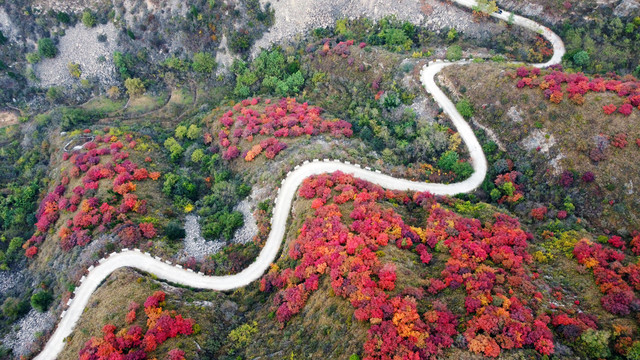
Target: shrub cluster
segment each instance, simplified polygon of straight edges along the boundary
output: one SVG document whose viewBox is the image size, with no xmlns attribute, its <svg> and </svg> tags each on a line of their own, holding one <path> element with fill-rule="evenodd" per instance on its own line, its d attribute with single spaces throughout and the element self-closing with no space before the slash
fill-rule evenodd
<svg viewBox="0 0 640 360">
<path fill-rule="evenodd" d="M 326 120 L 321 117 L 322 109 L 310 106 L 306 103 L 300 104 L 293 98 L 284 98 L 272 105 L 270 100 L 264 100 L 265 107 L 263 111 L 258 111 L 261 98 L 246 99 L 235 105 L 233 109 L 224 114 L 219 120 L 222 127 L 218 134 L 218 140 L 223 152 L 222 157 L 226 160 L 232 160 L 242 155 L 246 161 L 252 161 L 255 157 L 264 152 L 264 156 L 269 159 L 273 159 L 280 151 L 286 149 L 287 145 L 279 140 L 279 138 L 292 138 L 304 135 L 317 135 L 323 133 L 329 133 L 333 136 L 344 136 L 348 137 L 352 136 L 351 124 L 342 120 Z M 250 149 L 243 152 L 239 147 L 241 139 L 251 143 L 258 135 L 265 138 Z"/>
<path fill-rule="evenodd" d="M 145 327 L 134 325 L 118 330 L 116 326 L 107 323 L 102 329 L 103 337 L 92 337 L 79 352 L 79 360 L 88 360 L 127 359 L 138 360 L 146 359 L 150 353 L 154 352 L 156 348 L 167 340 L 182 335 L 187 336 L 193 334 L 195 321 L 189 318 L 185 319 L 174 311 L 163 310 L 165 299 L 165 292 L 158 291 L 146 299 L 144 306 L 144 312 L 146 319 L 143 323 Z M 125 318 L 127 324 L 135 323 L 139 305 L 133 301 L 129 306 L 129 311 Z M 172 349 L 166 354 L 170 360 L 185 360 L 184 350 Z"/>
<path fill-rule="evenodd" d="M 514 78 L 518 78 L 517 87 L 522 88 L 526 87 L 543 89 L 545 98 L 555 103 L 559 103 L 566 97 L 580 106 L 585 102 L 584 95 L 590 92 L 602 93 L 609 92 L 615 93 L 624 100 L 618 108 L 614 103 L 603 106 L 604 113 L 610 115 L 617 111 L 625 116 L 629 116 L 634 108 L 640 109 L 640 81 L 630 75 L 622 77 L 612 74 L 605 78 L 598 76 L 592 79 L 589 78 L 582 73 L 566 73 L 556 70 L 542 76 L 540 69 L 535 68 L 519 67 L 515 74 L 510 74 Z"/>
<path fill-rule="evenodd" d="M 26 250 L 26 257 L 34 257 L 38 250 L 37 246 L 43 242 L 48 231 L 54 226 L 62 212 L 75 214 L 58 231 L 60 247 L 67 252 L 76 246 L 84 246 L 90 242 L 94 231 L 99 234 L 114 224 L 124 222 L 127 226 L 117 232 L 125 246 L 133 245 L 142 238 L 155 238 L 156 232 L 152 223 L 142 223 L 138 226 L 127 221 L 127 213 L 145 214 L 147 210 L 146 201 L 140 199 L 135 195 L 136 183 L 148 179 L 157 180 L 160 176 L 160 172 L 151 172 L 128 160 L 129 152 L 123 151 L 124 145 L 116 136 L 106 134 L 105 136 L 96 135 L 93 141 L 85 144 L 82 150 L 63 154 L 63 160 L 71 162 L 71 170 L 64 172 L 60 184 L 43 199 L 37 212 L 36 232 L 23 246 Z M 100 187 L 106 187 L 114 195 L 101 199 L 96 196 Z M 134 149 L 137 145 L 131 134 L 126 134 L 123 138 L 129 142 L 129 148 Z M 71 189 L 67 189 L 68 182 L 76 178 L 81 180 L 81 184 Z M 108 162 L 101 161 L 108 158 Z"/>
<path fill-rule="evenodd" d="M 417 253 L 423 265 L 431 263 L 430 249 L 438 248 L 448 250 L 450 256 L 440 278 L 431 278 L 425 292 L 434 295 L 448 289 L 461 289 L 467 293 L 464 302 L 468 320 L 462 322 L 462 334 L 470 351 L 493 357 L 500 355 L 502 350 L 531 346 L 544 356 L 554 352 L 551 330 L 548 325 L 552 320 L 541 309 L 543 297 L 537 290 L 524 266 L 533 261 L 527 250 L 528 241 L 532 236 L 521 229 L 517 220 L 503 214 L 495 214 L 493 223 L 482 224 L 479 220 L 465 218 L 445 209 L 429 193 L 416 193 L 411 197 L 404 192 L 385 191 L 380 187 L 338 172 L 330 175 L 313 176 L 305 180 L 299 191 L 301 197 L 311 200 L 314 216 L 307 218 L 296 239 L 288 249 L 289 257 L 298 261 L 296 267 L 279 270 L 275 266 L 261 281 L 261 291 L 277 290 L 274 300 L 277 319 L 283 323 L 301 311 L 310 294 L 318 289 L 322 276 L 330 276 L 332 292 L 347 299 L 355 309 L 355 318 L 371 323 L 364 349 L 366 359 L 410 358 L 427 358 L 439 355 L 444 348 L 450 347 L 459 331 L 457 325 L 461 320 L 447 309 L 445 304 L 435 302 L 432 310 L 420 315 L 416 304 L 426 295 L 423 289 L 396 289 L 396 270 L 393 264 L 380 262 L 378 250 L 390 243 L 401 249 L 407 249 Z M 408 226 L 394 210 L 381 207 L 380 200 L 422 207 L 429 214 L 425 227 Z M 352 202 L 353 207 L 346 220 L 339 205 Z M 401 292 L 405 295 L 390 295 L 388 291 Z"/>
</svg>

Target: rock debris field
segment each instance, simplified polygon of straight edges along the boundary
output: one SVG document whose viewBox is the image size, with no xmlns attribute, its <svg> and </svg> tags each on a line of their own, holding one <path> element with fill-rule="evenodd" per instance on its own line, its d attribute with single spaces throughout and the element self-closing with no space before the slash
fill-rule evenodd
<svg viewBox="0 0 640 360">
<path fill-rule="evenodd" d="M 113 54 L 116 49 L 117 31 L 112 22 L 89 29 L 81 24 L 66 30 L 65 36 L 61 37 L 58 46 L 58 55 L 52 59 L 43 59 L 35 68 L 37 77 L 40 81 L 39 85 L 43 87 L 58 86 L 65 86 L 69 87 L 75 84 L 79 84 L 80 80 L 71 76 L 68 67 L 69 63 L 79 64 L 82 74 L 80 79 L 96 79 L 101 83 L 107 85 L 114 85 L 118 83 L 113 62 Z M 106 42 L 98 41 L 98 35 L 106 35 Z"/>
<path fill-rule="evenodd" d="M 336 20 L 344 18 L 353 19 L 363 17 L 375 20 L 391 15 L 395 15 L 397 19 L 419 25 L 438 33 L 444 29 L 455 27 L 459 31 L 463 32 L 472 37 L 490 36 L 501 32 L 505 28 L 491 22 L 474 23 L 469 12 L 436 0 L 338 0 L 316 1 L 281 0 L 259 0 L 263 8 L 268 2 L 275 11 L 275 25 L 257 41 L 253 49 L 253 56 L 257 55 L 261 48 L 268 48 L 274 43 L 278 43 L 292 39 L 296 36 L 317 28 L 334 26 Z"/>
</svg>

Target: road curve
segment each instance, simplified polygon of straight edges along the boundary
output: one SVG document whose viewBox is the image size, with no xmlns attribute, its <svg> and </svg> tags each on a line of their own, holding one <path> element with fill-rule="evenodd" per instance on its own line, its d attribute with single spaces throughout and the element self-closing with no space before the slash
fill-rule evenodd
<svg viewBox="0 0 640 360">
<path fill-rule="evenodd" d="M 89 268 L 88 276 L 81 278 L 81 283 L 74 292 L 74 298 L 67 303 L 68 309 L 62 313 L 60 322 L 42 351 L 35 359 L 40 360 L 55 359 L 64 347 L 64 339 L 69 336 L 84 310 L 92 294 L 109 275 L 118 269 L 125 267 L 130 267 L 151 273 L 164 280 L 200 289 L 219 290 L 229 290 L 245 286 L 261 277 L 277 256 L 286 228 L 286 224 L 297 189 L 304 179 L 312 175 L 340 171 L 393 190 L 427 191 L 439 195 L 450 195 L 473 191 L 482 183 L 487 172 L 487 161 L 480 145 L 471 128 L 457 110 L 455 106 L 437 86 L 434 80 L 435 75 L 443 68 L 455 64 L 469 64 L 467 60 L 455 62 L 432 61 L 421 70 L 421 80 L 426 89 L 449 117 L 468 147 L 474 172 L 471 177 L 461 182 L 452 184 L 433 184 L 399 179 L 355 165 L 329 160 L 306 162 L 287 175 L 278 191 L 273 212 L 271 231 L 263 248 L 255 261 L 240 273 L 228 276 L 209 276 L 191 271 L 136 250 L 124 250 L 119 253 L 114 253 L 99 262 L 98 266 Z M 545 67 L 559 63 L 565 51 L 563 41 L 549 29 L 526 18 L 514 14 L 513 23 L 541 34 L 552 43 L 554 51 L 552 58 L 546 63 L 532 65 L 538 67 Z M 475 5 L 474 0 L 453 0 L 459 4 L 468 7 Z M 501 14 L 491 14 L 495 17 L 507 21 L 511 14 L 505 11 Z"/>
</svg>

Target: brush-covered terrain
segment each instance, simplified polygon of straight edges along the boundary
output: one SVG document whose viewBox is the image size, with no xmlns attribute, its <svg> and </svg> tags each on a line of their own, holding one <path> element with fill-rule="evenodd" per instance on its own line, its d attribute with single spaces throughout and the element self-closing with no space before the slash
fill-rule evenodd
<svg viewBox="0 0 640 360">
<path fill-rule="evenodd" d="M 472 126 L 488 160 L 489 170 L 481 187 L 470 193 L 448 197 L 388 190 L 341 172 L 311 176 L 296 191 L 279 255 L 261 279 L 236 290 L 220 292 L 191 289 L 127 267 L 114 272 L 95 290 L 58 359 L 405 359 L 640 358 L 638 319 L 640 280 L 639 168 L 635 160 L 640 154 L 640 60 L 635 50 L 640 38 L 640 14 L 633 0 L 609 2 L 482 1 L 472 10 L 436 0 L 397 5 L 408 13 L 380 14 L 364 2 L 326 1 L 326 16 L 309 20 L 309 30 L 291 29 L 284 6 L 255 0 L 221 1 L 88 1 L 0 1 L 0 188 L 0 359 L 31 359 L 41 351 L 88 270 L 111 253 L 134 248 L 201 274 L 221 276 L 240 273 L 257 258 L 270 232 L 273 207 L 282 180 L 299 165 L 315 159 L 337 159 L 400 178 L 429 183 L 455 184 L 474 174 L 468 149 L 445 112 L 424 89 L 419 72 L 433 59 L 473 59 L 471 64 L 446 67 L 436 81 Z M 540 22 L 562 37 L 568 50 L 560 65 L 542 70 L 511 62 L 545 62 L 552 56 L 552 45 L 539 34 L 489 16 L 500 5 Z M 265 49 L 253 44 L 283 38 Z M 347 16 L 354 9 L 370 17 Z"/>
</svg>

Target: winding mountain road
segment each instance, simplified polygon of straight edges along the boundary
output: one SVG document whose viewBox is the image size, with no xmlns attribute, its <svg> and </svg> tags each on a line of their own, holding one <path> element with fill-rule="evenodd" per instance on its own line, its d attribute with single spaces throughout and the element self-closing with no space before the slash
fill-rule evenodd
<svg viewBox="0 0 640 360">
<path fill-rule="evenodd" d="M 470 178 L 456 184 L 437 184 L 417 182 L 396 178 L 356 165 L 329 160 L 306 162 L 287 175 L 278 191 L 272 218 L 272 229 L 262 250 L 255 262 L 238 274 L 227 276 L 207 276 L 192 271 L 137 250 L 124 250 L 101 260 L 98 266 L 89 268 L 88 276 L 81 278 L 81 285 L 76 288 L 73 299 L 68 302 L 69 308 L 62 313 L 60 322 L 42 351 L 35 359 L 40 360 L 55 359 L 64 347 L 64 339 L 69 336 L 83 312 L 92 294 L 109 275 L 120 268 L 130 267 L 151 273 L 164 280 L 200 289 L 227 290 L 243 287 L 260 278 L 276 258 L 283 239 L 292 203 L 297 189 L 304 179 L 312 175 L 340 171 L 393 190 L 427 191 L 439 195 L 451 195 L 473 191 L 482 183 L 487 172 L 487 161 L 480 145 L 471 128 L 456 109 L 455 106 L 437 86 L 434 80 L 435 75 L 446 66 L 470 63 L 464 60 L 456 62 L 435 61 L 428 64 L 421 70 L 421 80 L 425 88 L 450 118 L 469 150 L 474 172 Z M 532 65 L 538 67 L 545 67 L 559 63 L 565 51 L 564 45 L 560 37 L 547 28 L 521 16 L 514 15 L 514 24 L 541 34 L 553 44 L 554 54 L 547 63 Z M 507 21 L 511 14 L 505 11 L 500 14 L 495 13 L 491 16 Z M 474 0 L 455 0 L 458 4 L 468 7 L 475 5 Z"/>
</svg>

